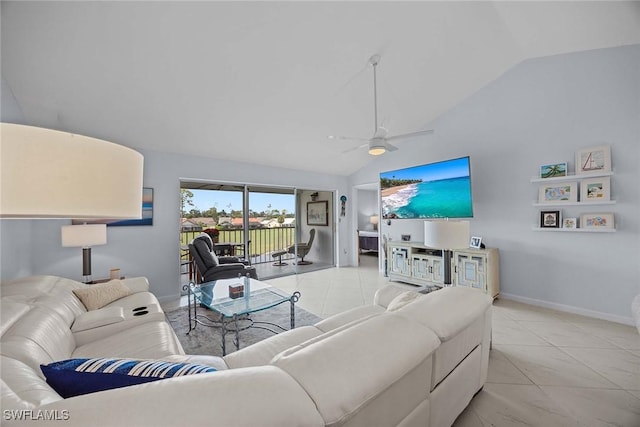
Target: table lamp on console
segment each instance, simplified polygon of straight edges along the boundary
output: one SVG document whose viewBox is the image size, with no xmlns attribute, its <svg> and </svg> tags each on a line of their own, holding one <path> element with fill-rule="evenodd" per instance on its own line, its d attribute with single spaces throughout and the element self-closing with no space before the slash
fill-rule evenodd
<svg viewBox="0 0 640 427">
<path fill-rule="evenodd" d="M 444 286 L 451 286 L 452 282 L 451 271 L 451 266 L 452 250 L 465 248 L 469 247 L 470 229 L 469 221 L 440 220 L 424 221 L 424 242 L 425 246 L 437 249 L 442 249 L 443 253 L 444 273 Z"/>
</svg>

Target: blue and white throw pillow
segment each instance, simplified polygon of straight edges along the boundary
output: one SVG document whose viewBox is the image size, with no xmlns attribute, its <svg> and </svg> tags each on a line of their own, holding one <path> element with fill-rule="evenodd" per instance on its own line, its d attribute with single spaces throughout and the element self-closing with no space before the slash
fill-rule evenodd
<svg viewBox="0 0 640 427">
<path fill-rule="evenodd" d="M 64 398 L 116 388 L 187 375 L 190 375 L 217 371 L 213 367 L 202 365 L 183 363 L 173 363 L 160 360 L 137 360 L 113 358 L 79 358 L 54 362 L 47 365 L 41 365 L 41 369 L 46 378 L 48 384 L 59 394 Z"/>
</svg>

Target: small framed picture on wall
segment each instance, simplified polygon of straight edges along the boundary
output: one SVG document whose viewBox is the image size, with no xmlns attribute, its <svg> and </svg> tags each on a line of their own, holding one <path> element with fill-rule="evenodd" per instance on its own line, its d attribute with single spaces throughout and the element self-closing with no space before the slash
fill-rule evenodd
<svg viewBox="0 0 640 427">
<path fill-rule="evenodd" d="M 559 228 L 562 223 L 561 212 L 560 210 L 546 210 L 540 212 L 540 228 Z"/>
<path fill-rule="evenodd" d="M 576 174 L 600 174 L 612 171 L 611 170 L 611 148 L 609 144 L 582 149 L 576 152 L 575 168 L 576 170 Z"/>
<path fill-rule="evenodd" d="M 540 166 L 540 178 L 546 178 L 563 177 L 567 176 L 567 162 L 563 162 L 561 163 L 557 163 L 544 165 Z"/>
</svg>

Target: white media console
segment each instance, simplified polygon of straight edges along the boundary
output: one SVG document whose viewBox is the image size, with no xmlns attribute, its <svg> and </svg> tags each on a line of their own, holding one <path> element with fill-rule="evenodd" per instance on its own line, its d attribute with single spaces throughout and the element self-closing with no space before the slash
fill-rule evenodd
<svg viewBox="0 0 640 427">
<path fill-rule="evenodd" d="M 428 247 L 418 242 L 388 241 L 387 266 L 389 279 L 424 286 L 434 285 L 444 286 L 444 259 L 442 250 Z M 453 250 L 451 261 L 451 280 L 453 286 L 464 286 L 480 289 L 495 298 L 500 294 L 499 264 L 499 256 L 498 249 L 494 248 L 479 249 L 467 248 L 469 249 Z"/>
</svg>

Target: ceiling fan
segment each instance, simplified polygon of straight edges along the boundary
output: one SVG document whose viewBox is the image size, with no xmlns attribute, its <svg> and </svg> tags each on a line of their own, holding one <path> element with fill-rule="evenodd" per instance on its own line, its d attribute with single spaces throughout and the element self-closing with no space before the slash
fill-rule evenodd
<svg viewBox="0 0 640 427">
<path fill-rule="evenodd" d="M 345 153 L 353 151 L 362 148 L 368 147 L 369 154 L 378 156 L 388 151 L 394 151 L 398 148 L 388 142 L 390 141 L 420 135 L 430 134 L 434 132 L 433 129 L 419 131 L 391 136 L 387 136 L 387 129 L 378 125 L 377 96 L 377 79 L 376 68 L 380 60 L 380 55 L 376 54 L 371 56 L 368 62 L 372 65 L 373 71 L 374 112 L 374 135 L 370 138 L 364 138 L 340 136 L 329 136 L 330 139 L 351 140 L 361 140 L 367 142 L 356 147 L 343 151 Z"/>
</svg>

